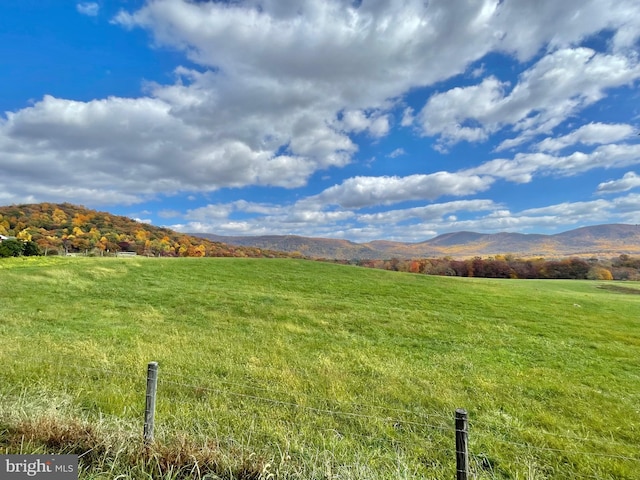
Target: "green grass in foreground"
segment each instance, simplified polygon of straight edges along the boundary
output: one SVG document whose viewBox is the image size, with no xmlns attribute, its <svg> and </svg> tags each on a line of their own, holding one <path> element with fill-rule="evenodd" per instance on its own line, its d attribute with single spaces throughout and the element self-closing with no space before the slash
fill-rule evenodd
<svg viewBox="0 0 640 480">
<path fill-rule="evenodd" d="M 143 259 L 19 258 L 0 261 L 0 453 L 74 453 L 83 454 L 81 479 L 160 478 L 406 479 L 455 477 L 453 414 L 457 406 L 469 410 L 473 478 L 524 479 L 640 479 L 640 294 L 640 284 L 610 282 L 497 280 L 429 277 L 305 261 L 267 259 Z M 145 450 L 141 442 L 146 366 L 152 359 L 160 363 L 155 445 Z"/>
</svg>

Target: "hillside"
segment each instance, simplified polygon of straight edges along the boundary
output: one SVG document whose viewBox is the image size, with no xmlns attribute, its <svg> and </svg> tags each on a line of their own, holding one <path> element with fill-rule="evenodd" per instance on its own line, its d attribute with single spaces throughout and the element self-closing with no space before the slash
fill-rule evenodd
<svg viewBox="0 0 640 480">
<path fill-rule="evenodd" d="M 84 253 L 98 255 L 113 254 L 117 252 L 134 252 L 139 255 L 197 257 L 207 256 L 226 257 L 290 257 L 292 254 L 258 248 L 253 246 L 240 247 L 176 232 L 166 228 L 161 228 L 135 221 L 127 217 L 97 211 L 66 203 L 61 204 L 42 203 L 0 207 L 0 235 L 14 236 L 22 240 L 35 242 L 43 253 L 48 255 L 55 254 Z"/>
<path fill-rule="evenodd" d="M 407 243 L 382 240 L 360 244 L 343 240 L 338 240 L 285 236 L 228 237 L 203 234 L 198 234 L 204 237 L 237 245 L 259 247 L 291 252 L 296 251 L 313 258 L 360 259 L 417 258 L 451 256 L 463 258 L 501 254 L 512 254 L 525 257 L 551 257 L 600 255 L 615 256 L 623 254 L 640 254 L 640 225 L 609 224 L 581 228 L 553 235 L 508 233 L 487 234 L 472 232 L 459 232 L 447 233 L 421 243 Z"/>
<path fill-rule="evenodd" d="M 275 235 L 261 236 L 221 236 L 213 234 L 201 233 L 194 234 L 213 241 L 217 241 L 239 246 L 254 247 L 290 252 L 296 252 L 307 257 L 318 258 L 341 259 L 379 258 L 381 250 L 370 244 L 360 244 L 346 240 L 339 239 L 315 238 L 292 235 L 280 236 Z"/>
</svg>

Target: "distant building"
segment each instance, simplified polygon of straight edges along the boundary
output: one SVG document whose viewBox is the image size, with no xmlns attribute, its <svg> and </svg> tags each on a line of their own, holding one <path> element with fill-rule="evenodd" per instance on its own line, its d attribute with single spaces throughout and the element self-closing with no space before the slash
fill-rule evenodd
<svg viewBox="0 0 640 480">
<path fill-rule="evenodd" d="M 122 251 L 120 252 L 116 252 L 116 257 L 132 257 L 137 256 L 137 253 L 135 252 Z"/>
</svg>

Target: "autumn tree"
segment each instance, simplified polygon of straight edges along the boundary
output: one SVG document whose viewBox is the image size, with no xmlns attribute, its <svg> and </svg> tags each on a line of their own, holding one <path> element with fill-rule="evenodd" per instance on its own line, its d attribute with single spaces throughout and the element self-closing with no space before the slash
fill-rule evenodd
<svg viewBox="0 0 640 480">
<path fill-rule="evenodd" d="M 62 246 L 62 242 L 60 238 L 54 236 L 46 235 L 42 235 L 36 242 L 39 248 L 45 255 L 49 255 L 51 251 L 52 252 L 57 255 L 57 250 Z"/>
<path fill-rule="evenodd" d="M 610 270 L 601 266 L 596 265 L 591 268 L 587 274 L 587 278 L 593 280 L 613 280 L 613 276 Z"/>
<path fill-rule="evenodd" d="M 28 228 L 26 228 L 22 230 L 16 235 L 16 238 L 25 242 L 27 241 L 31 241 L 32 240 L 32 236 Z"/>
<path fill-rule="evenodd" d="M 61 227 L 67 224 L 68 220 L 68 218 L 64 211 L 58 208 L 55 208 L 52 215 L 52 219 L 55 225 L 59 227 Z"/>
<path fill-rule="evenodd" d="M 10 225 L 8 219 L 4 219 L 2 215 L 0 215 L 0 235 L 3 235 L 8 236 L 8 230 L 10 229 Z"/>
</svg>

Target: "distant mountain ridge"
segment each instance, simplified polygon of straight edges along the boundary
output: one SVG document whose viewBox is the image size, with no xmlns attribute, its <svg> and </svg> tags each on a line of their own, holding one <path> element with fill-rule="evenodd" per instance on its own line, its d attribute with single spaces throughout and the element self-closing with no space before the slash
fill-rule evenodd
<svg viewBox="0 0 640 480">
<path fill-rule="evenodd" d="M 640 253 L 640 226 L 625 224 L 604 224 L 579 228 L 556 234 L 527 234 L 503 232 L 491 234 L 463 231 L 446 233 L 426 241 L 417 243 L 408 243 L 382 240 L 360 243 L 343 240 L 288 235 L 284 236 L 221 236 L 212 234 L 194 233 L 189 235 L 202 237 L 215 241 L 241 246 L 263 248 L 287 252 L 296 252 L 309 257 L 347 260 L 354 259 L 420 258 L 445 256 L 460 257 L 486 256 L 501 254 L 510 254 L 526 257 L 607 256 Z"/>
<path fill-rule="evenodd" d="M 348 260 L 371 260 L 433 258 L 443 257 L 462 258 L 483 257 L 501 254 L 510 254 L 521 257 L 540 257 L 551 258 L 575 256 L 613 257 L 624 254 L 635 255 L 640 254 L 640 225 L 606 224 L 584 227 L 552 235 L 511 233 L 504 232 L 489 234 L 465 231 L 446 233 L 422 242 L 408 243 L 385 240 L 357 243 L 346 240 L 297 236 L 223 236 L 199 233 L 187 234 L 138 222 L 129 218 L 66 203 L 61 204 L 41 203 L 5 206 L 0 206 L 0 235 L 17 237 L 23 240 L 32 240 L 46 253 L 90 252 L 98 254 L 121 251 L 132 251 L 146 255 L 179 256 L 236 256 L 265 257 L 284 256 Z"/>
</svg>

